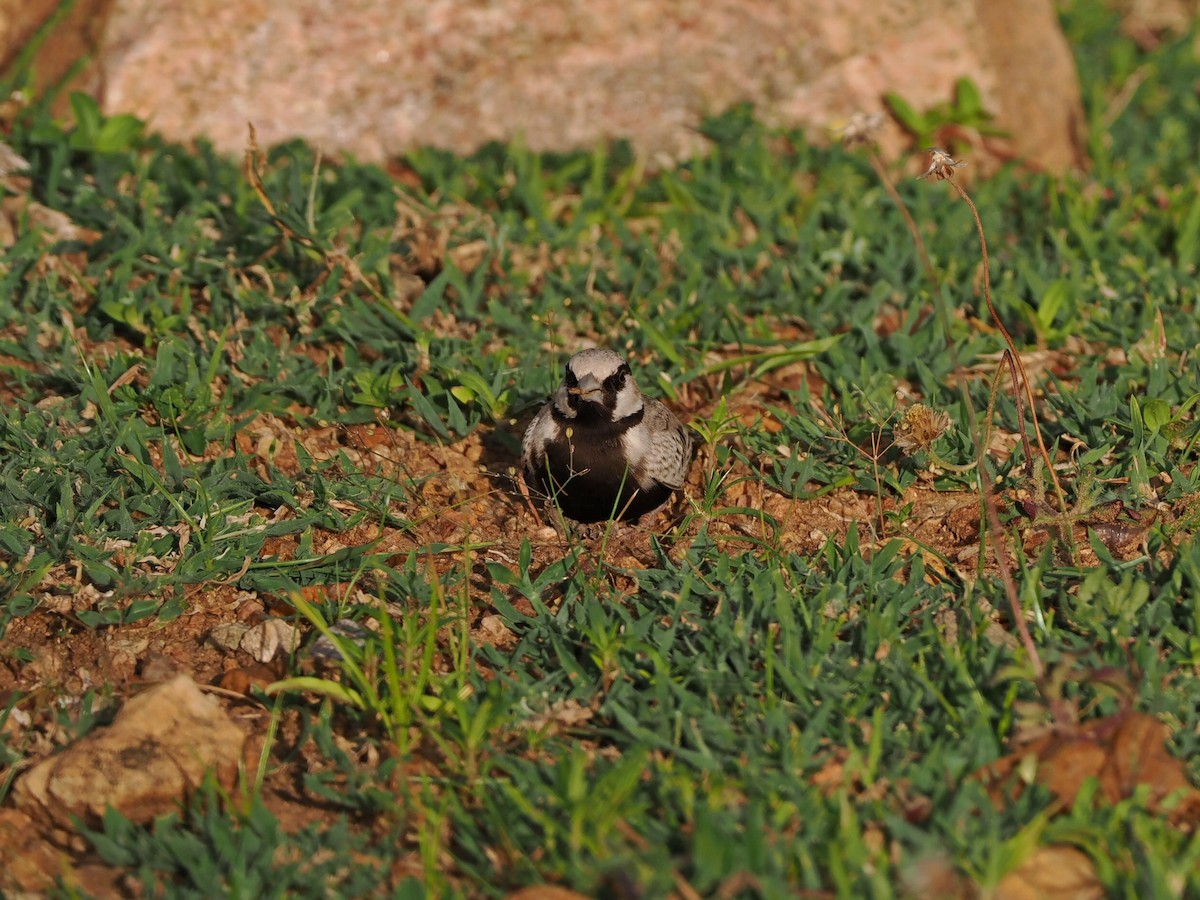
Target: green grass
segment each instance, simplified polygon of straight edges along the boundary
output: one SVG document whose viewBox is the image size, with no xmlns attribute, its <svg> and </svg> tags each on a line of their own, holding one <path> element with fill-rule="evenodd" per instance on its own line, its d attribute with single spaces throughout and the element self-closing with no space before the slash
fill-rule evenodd
<svg viewBox="0 0 1200 900">
<path fill-rule="evenodd" d="M 149 829 L 110 816 L 89 832 L 97 857 L 165 896 L 366 893 L 493 896 L 548 880 L 597 896 L 665 896 L 683 879 L 702 895 L 784 897 L 804 888 L 849 897 L 898 895 L 911 867 L 941 857 L 983 887 L 992 886 L 1038 844 L 1068 843 L 1085 850 L 1112 896 L 1198 894 L 1200 845 L 1138 799 L 1050 814 L 1046 789 L 995 805 L 972 773 L 1002 755 L 1019 725 L 1046 704 L 1023 655 L 989 629 L 1007 602 L 996 574 L 917 541 L 916 488 L 972 491 L 973 475 L 930 473 L 896 452 L 869 452 L 896 420 L 899 390 L 952 417 L 939 456 L 972 460 L 971 407 L 981 415 L 1001 346 L 974 286 L 980 255 L 968 209 L 943 185 L 902 179 L 897 187 L 921 228 L 940 281 L 940 299 L 891 200 L 862 156 L 765 128 L 744 108 L 706 122 L 711 153 L 653 173 L 625 145 L 557 156 L 493 145 L 466 159 L 420 150 L 404 158 L 422 187 L 405 191 L 372 165 L 321 164 L 299 143 L 270 149 L 260 173 L 274 219 L 235 162 L 90 118 L 71 134 L 36 113 L 15 125 L 10 141 L 31 163 L 32 198 L 101 233 L 74 268 L 29 229 L 0 258 L 0 634 L 32 616 L 56 616 L 61 633 L 176 622 L 225 584 L 281 604 L 308 586 L 333 585 L 326 599 L 293 602 L 312 637 L 345 618 L 373 626 L 342 642 L 343 666 L 315 676 L 298 656 L 278 696 L 298 735 L 273 750 L 324 824 L 284 829 L 260 785 L 233 799 L 208 790 Z M 1082 568 L 1035 547 L 1017 554 L 1015 577 L 1043 661 L 1083 672 L 1116 666 L 1133 683 L 1127 701 L 1167 722 L 1194 784 L 1200 779 L 1200 559 L 1196 531 L 1200 184 L 1193 173 L 1200 64 L 1186 39 L 1146 52 L 1119 35 L 1112 18 L 1077 3 L 1065 20 L 1080 62 L 1094 169 L 1062 181 L 1011 169 L 971 189 L 991 242 L 994 301 L 1021 348 L 1052 356 L 1039 411 L 1051 449 L 1075 452 L 1064 476 L 1082 518 L 1116 501 L 1137 515 L 1144 547 L 1123 555 L 1094 539 L 1098 562 Z M 629 554 L 543 544 L 500 527 L 522 509 L 504 490 L 524 415 L 551 392 L 567 355 L 590 338 L 636 357 L 642 387 L 690 409 L 713 443 L 684 522 Z M 776 434 L 732 416 L 749 368 L 757 365 L 768 390 L 755 403 L 781 426 Z M 1063 700 L 1097 718 L 1125 703 L 1082 676 L 1063 686 Z M 805 518 L 850 487 L 866 512 L 846 526 Z M 493 476 L 454 474 L 438 454 L 475 443 Z M 385 411 L 396 434 L 372 456 L 351 435 Z M 0 731 L 0 791 L 25 750 Z M 476 640 L 481 616 L 495 616 L 512 633 L 508 644 Z M 429 254 L 440 233 L 451 249 L 482 241 L 483 260 Z M 796 520 L 751 505 L 761 487 L 782 495 Z M 1134 71 L 1146 80 L 1109 122 L 1110 103 Z M 1002 390 L 996 428 L 1017 432 L 1016 409 Z M 956 366 L 981 367 L 964 396 L 952 382 Z M 494 520 L 467 516 L 486 490 Z M 30 653 L 7 640 L 0 657 L 17 664 Z M 810 372 L 790 381 L 782 364 L 804 360 Z M 74 726 L 91 727 L 92 697 Z M 284 426 L 263 444 L 264 421 Z M 939 301 L 964 315 L 933 316 Z"/>
</svg>

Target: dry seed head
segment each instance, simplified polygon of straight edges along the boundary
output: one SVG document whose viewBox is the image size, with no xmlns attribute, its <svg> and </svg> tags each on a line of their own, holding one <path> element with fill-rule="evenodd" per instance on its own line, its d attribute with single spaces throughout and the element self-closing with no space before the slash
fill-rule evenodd
<svg viewBox="0 0 1200 900">
<path fill-rule="evenodd" d="M 947 431 L 951 422 L 949 415 L 944 412 L 933 409 L 923 404 L 918 403 L 909 408 L 901 419 L 893 428 L 894 445 L 907 455 L 920 451 L 926 451 Z"/>
<path fill-rule="evenodd" d="M 875 142 L 874 134 L 882 128 L 884 121 L 884 116 L 878 112 L 870 114 L 859 112 L 854 114 L 842 125 L 833 129 L 840 137 L 842 145 L 848 148 L 871 144 Z"/>
<path fill-rule="evenodd" d="M 964 167 L 968 164 L 964 161 L 957 161 L 947 152 L 939 148 L 934 147 L 927 150 L 930 155 L 930 166 L 917 178 L 925 178 L 931 175 L 935 176 L 938 180 L 944 180 L 953 177 L 952 169 Z"/>
</svg>

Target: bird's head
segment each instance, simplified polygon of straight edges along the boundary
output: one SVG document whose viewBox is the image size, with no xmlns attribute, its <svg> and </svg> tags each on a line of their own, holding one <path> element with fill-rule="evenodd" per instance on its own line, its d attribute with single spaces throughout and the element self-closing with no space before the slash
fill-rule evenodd
<svg viewBox="0 0 1200 900">
<path fill-rule="evenodd" d="M 588 349 L 575 354 L 567 364 L 564 379 L 554 398 L 558 411 L 567 418 L 594 417 L 614 422 L 636 415 L 643 410 L 643 401 L 628 364 L 616 353 L 603 349 Z"/>
</svg>

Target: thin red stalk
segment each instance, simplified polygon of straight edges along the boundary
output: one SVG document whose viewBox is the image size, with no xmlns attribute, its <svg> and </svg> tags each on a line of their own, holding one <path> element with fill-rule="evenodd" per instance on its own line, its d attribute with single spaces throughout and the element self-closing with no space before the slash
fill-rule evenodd
<svg viewBox="0 0 1200 900">
<path fill-rule="evenodd" d="M 985 302 L 992 317 L 1003 337 L 1020 374 L 1034 428 L 1034 433 L 1041 456 L 1052 481 L 1061 512 L 1065 515 L 1067 511 L 1066 499 L 1041 433 L 1040 424 L 1036 411 L 1036 402 L 1031 381 L 1011 336 L 1001 319 L 992 301 L 990 290 L 990 269 L 986 238 L 978 210 L 966 191 L 954 179 L 951 173 L 947 172 L 945 177 L 969 207 L 976 223 L 982 253 Z M 1025 438 L 1023 418 L 1021 424 L 1023 440 Z M 1069 531 L 1065 538 L 1070 541 Z"/>
<path fill-rule="evenodd" d="M 1030 661 L 1036 683 L 1041 683 L 1045 671 L 1031 634 L 1025 621 L 1024 614 L 1011 572 L 1009 561 L 1006 557 L 1007 541 L 987 479 L 988 473 L 981 460 L 981 476 L 980 481 L 984 505 L 989 524 L 994 534 L 993 551 L 1006 593 L 1009 600 L 1013 621 Z"/>
<path fill-rule="evenodd" d="M 882 162 L 874 150 L 869 150 L 866 157 L 886 191 L 900 213 L 913 240 L 923 269 L 933 291 L 940 295 L 940 284 L 917 225 L 906 205 L 890 178 Z"/>
</svg>

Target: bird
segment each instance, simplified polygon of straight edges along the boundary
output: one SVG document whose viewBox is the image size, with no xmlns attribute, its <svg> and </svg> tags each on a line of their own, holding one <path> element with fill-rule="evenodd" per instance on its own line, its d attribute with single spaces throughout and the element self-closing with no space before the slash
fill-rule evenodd
<svg viewBox="0 0 1200 900">
<path fill-rule="evenodd" d="M 631 523 L 664 504 L 683 484 L 691 459 L 692 439 L 677 417 L 662 402 L 641 394 L 626 360 L 610 349 L 584 349 L 569 359 L 561 385 L 535 416 L 523 435 L 521 461 L 525 485 L 548 497 L 565 516 L 583 524 L 614 519 Z"/>
</svg>

